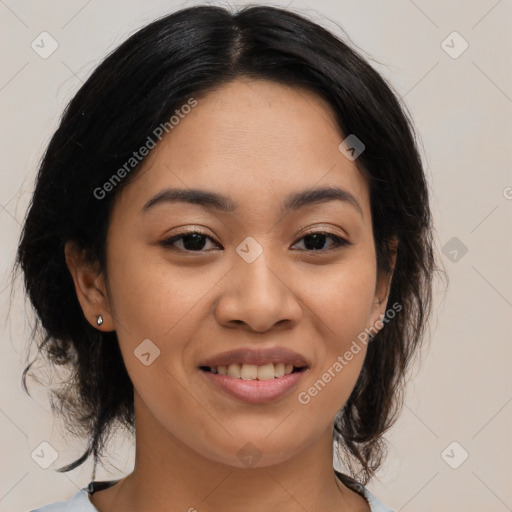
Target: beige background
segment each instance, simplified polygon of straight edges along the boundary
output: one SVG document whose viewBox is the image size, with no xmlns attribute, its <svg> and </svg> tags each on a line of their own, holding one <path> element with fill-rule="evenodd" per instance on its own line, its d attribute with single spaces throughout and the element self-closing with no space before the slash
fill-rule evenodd
<svg viewBox="0 0 512 512">
<path fill-rule="evenodd" d="M 389 433 L 390 449 L 386 465 L 369 487 L 385 504 L 399 511 L 512 511 L 511 431 L 512 415 L 511 341 L 512 325 L 511 217 L 512 209 L 511 138 L 512 117 L 512 2 L 508 0 L 451 1 L 439 0 L 290 1 L 273 3 L 300 11 L 337 32 L 342 26 L 355 44 L 375 59 L 374 66 L 389 79 L 399 94 L 404 97 L 422 137 L 423 155 L 432 189 L 438 248 L 450 279 L 446 295 L 437 294 L 429 348 L 408 389 L 405 409 L 396 427 Z M 11 297 L 8 277 L 39 160 L 64 107 L 101 58 L 142 25 L 177 8 L 198 2 L 114 0 L 47 1 L 0 0 L 0 36 L 2 65 L 0 71 L 1 137 L 0 242 L 1 376 L 1 456 L 0 511 L 22 511 L 67 498 L 89 482 L 91 463 L 65 475 L 51 470 L 78 457 L 83 447 L 77 440 L 64 437 L 50 413 L 45 390 L 31 387 L 35 400 L 23 393 L 20 379 L 25 360 L 25 348 L 30 341 L 30 313 L 19 290 Z M 133 449 L 121 438 L 112 448 L 114 469 L 110 473 L 100 469 L 97 479 L 119 478 L 132 469 Z M 30 455 L 43 442 L 50 442 L 60 457 L 48 470 L 38 466 Z M 60 46 L 45 60 L 31 48 L 31 42 L 43 31 L 50 33 Z M 470 46 L 455 59 L 442 48 L 442 42 L 455 30 Z M 454 262 L 453 247 L 445 244 L 455 236 L 468 252 Z M 452 35 L 447 41 L 453 53 L 462 48 L 463 41 Z M 456 469 L 449 467 L 461 461 L 465 450 L 470 456 Z M 459 444 L 443 452 L 454 440 Z"/>
</svg>

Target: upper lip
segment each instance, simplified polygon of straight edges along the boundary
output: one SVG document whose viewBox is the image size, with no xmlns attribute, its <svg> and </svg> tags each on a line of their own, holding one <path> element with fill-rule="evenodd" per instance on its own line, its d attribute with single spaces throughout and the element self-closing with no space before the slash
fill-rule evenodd
<svg viewBox="0 0 512 512">
<path fill-rule="evenodd" d="M 228 366 L 231 364 L 243 364 L 262 365 L 270 363 L 278 363 L 291 364 L 296 367 L 300 368 L 305 367 L 309 367 L 308 361 L 299 353 L 280 347 L 268 347 L 255 349 L 241 348 L 221 353 L 202 361 L 199 366 L 215 367 L 222 366 Z"/>
</svg>

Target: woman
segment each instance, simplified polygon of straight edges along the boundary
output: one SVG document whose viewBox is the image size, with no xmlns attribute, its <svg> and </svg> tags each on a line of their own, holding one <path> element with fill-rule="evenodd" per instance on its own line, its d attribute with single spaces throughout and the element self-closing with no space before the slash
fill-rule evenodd
<svg viewBox="0 0 512 512">
<path fill-rule="evenodd" d="M 73 371 L 71 380 L 56 395 L 71 431 L 87 431 L 90 447 L 81 458 L 58 471 L 69 471 L 94 455 L 92 482 L 67 502 L 49 505 L 38 510 L 136 511 L 188 510 L 381 511 L 389 510 L 364 487 L 383 461 L 383 435 L 397 417 L 406 370 L 422 339 L 430 309 L 432 276 L 435 269 L 428 190 L 411 123 L 389 86 L 358 54 L 330 32 L 295 13 L 268 6 L 247 7 L 234 14 L 220 7 L 199 6 L 175 12 L 141 29 L 104 60 L 70 102 L 46 152 L 20 242 L 17 259 L 42 329 L 41 351 L 53 364 L 66 364 Z M 135 470 L 120 481 L 94 482 L 103 446 L 116 424 L 135 432 Z M 333 440 L 343 465 L 344 472 L 333 469 Z"/>
</svg>

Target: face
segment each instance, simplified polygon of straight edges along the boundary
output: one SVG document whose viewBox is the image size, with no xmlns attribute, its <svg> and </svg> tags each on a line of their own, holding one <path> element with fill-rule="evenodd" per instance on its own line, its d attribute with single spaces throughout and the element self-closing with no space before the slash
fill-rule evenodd
<svg viewBox="0 0 512 512">
<path fill-rule="evenodd" d="M 84 311 L 95 327 L 95 314 L 103 314 L 102 330 L 116 330 L 127 370 L 134 385 L 139 424 L 162 431 L 206 458 L 234 466 L 245 466 L 239 453 L 252 443 L 260 456 L 259 467 L 286 461 L 331 429 L 333 420 L 350 395 L 363 364 L 367 346 L 362 342 L 349 360 L 344 356 L 364 329 L 373 327 L 385 310 L 389 277 L 378 275 L 371 219 L 368 184 L 356 165 L 341 153 L 338 146 L 343 139 L 329 105 L 311 92 L 266 81 L 235 80 L 202 97 L 145 159 L 144 167 L 116 197 L 107 238 L 107 282 L 97 281 L 104 288 L 100 304 L 79 295 Z M 299 354 L 302 371 L 267 381 L 238 379 L 239 386 L 230 391 L 218 384 L 234 377 L 209 373 L 199 367 L 220 354 L 240 348 L 254 352 L 275 347 Z M 161 192 L 170 189 L 197 189 L 222 196 L 233 209 L 175 199 Z M 290 205 L 289 198 L 324 187 L 343 191 L 335 198 L 310 195 Z M 285 392 L 274 392 L 280 378 Z M 246 368 L 246 378 L 254 368 Z"/>
</svg>

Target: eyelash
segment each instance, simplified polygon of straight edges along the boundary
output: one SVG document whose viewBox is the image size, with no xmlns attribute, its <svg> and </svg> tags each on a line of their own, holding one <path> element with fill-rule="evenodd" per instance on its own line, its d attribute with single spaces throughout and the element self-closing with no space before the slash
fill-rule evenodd
<svg viewBox="0 0 512 512">
<path fill-rule="evenodd" d="M 336 243 L 333 247 L 326 249 L 312 250 L 304 249 L 303 252 L 316 253 L 324 253 L 347 246 L 352 245 L 350 242 L 332 233 L 324 231 L 313 231 L 306 233 L 294 243 L 295 244 L 307 236 L 316 234 L 325 235 Z M 199 250 L 195 251 L 178 248 L 173 245 L 173 244 L 186 236 L 195 234 L 204 236 L 205 237 L 216 243 L 209 235 L 199 230 L 192 230 L 183 232 L 161 242 L 160 243 L 163 247 L 186 253 L 203 253 L 209 251 Z"/>
</svg>

